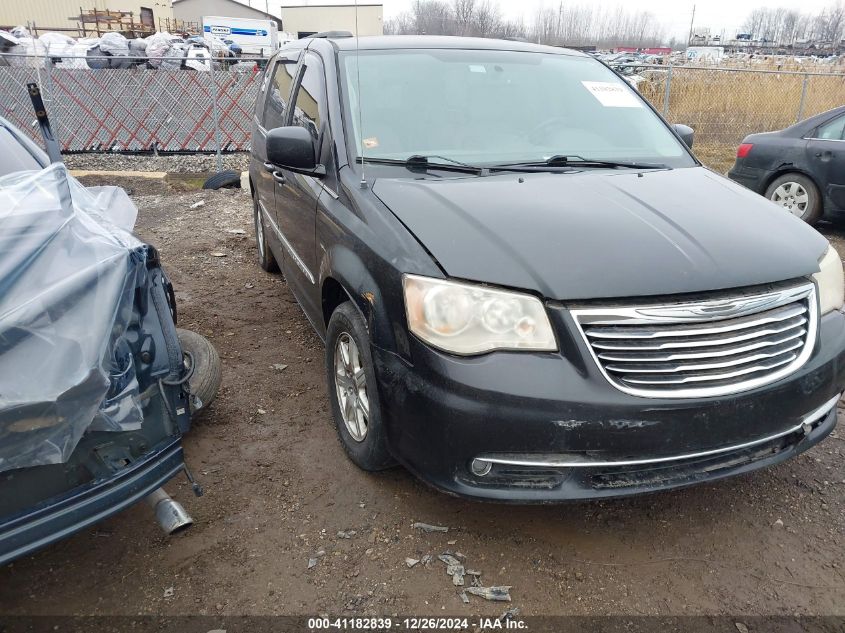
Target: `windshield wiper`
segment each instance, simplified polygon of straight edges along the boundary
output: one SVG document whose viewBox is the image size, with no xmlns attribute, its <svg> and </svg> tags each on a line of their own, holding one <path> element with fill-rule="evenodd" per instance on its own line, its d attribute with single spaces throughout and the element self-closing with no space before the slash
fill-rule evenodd
<svg viewBox="0 0 845 633">
<path fill-rule="evenodd" d="M 357 158 L 358 163 L 367 163 L 391 165 L 403 166 L 409 168 L 420 168 L 424 170 L 431 168 L 441 170 L 475 174 L 482 175 L 488 172 L 486 168 L 465 163 L 446 157 L 434 155 L 413 155 L 405 159 L 394 159 L 373 157 Z M 435 158 L 441 160 L 435 161 L 429 160 Z"/>
<path fill-rule="evenodd" d="M 438 159 L 441 161 L 445 161 L 450 164 L 473 169 L 483 169 L 445 156 L 437 155 L 426 155 L 416 154 L 411 156 L 410 156 L 405 160 L 406 164 L 421 164 L 428 165 L 432 164 L 439 165 L 442 163 L 436 162 L 432 163 L 431 159 Z"/>
<path fill-rule="evenodd" d="M 445 156 L 414 154 L 405 159 L 398 159 L 374 157 L 357 158 L 358 163 L 368 163 L 403 166 L 410 169 L 426 170 L 433 169 L 475 174 L 482 176 L 487 175 L 492 171 L 517 171 L 530 172 L 541 171 L 545 168 L 584 167 L 646 169 L 670 169 L 667 165 L 663 164 L 616 161 L 594 160 L 575 155 L 556 155 L 539 162 L 524 162 L 479 166 L 468 164 Z"/>
<path fill-rule="evenodd" d="M 573 155 L 554 155 L 549 158 L 539 162 L 526 162 L 498 165 L 493 168 L 528 167 L 595 167 L 618 168 L 643 169 L 670 169 L 669 165 L 654 163 L 644 163 L 625 161 L 616 161 L 588 159 L 578 155 Z"/>
</svg>

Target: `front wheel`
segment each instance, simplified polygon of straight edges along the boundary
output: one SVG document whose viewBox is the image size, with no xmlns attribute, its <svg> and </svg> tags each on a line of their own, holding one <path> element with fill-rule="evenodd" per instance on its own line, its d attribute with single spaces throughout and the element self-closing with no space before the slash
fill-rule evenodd
<svg viewBox="0 0 845 633">
<path fill-rule="evenodd" d="M 256 243 L 258 251 L 258 259 L 260 267 L 267 272 L 279 272 L 279 267 L 274 256 L 271 251 L 267 242 L 264 224 L 261 215 L 261 210 L 257 193 L 253 193 L 254 221 L 254 225 L 256 236 Z"/>
<path fill-rule="evenodd" d="M 800 173 L 787 173 L 775 179 L 766 190 L 765 197 L 778 204 L 797 217 L 811 225 L 815 224 L 822 216 L 822 202 L 818 189 L 811 179 Z"/>
<path fill-rule="evenodd" d="M 395 462 L 388 451 L 385 431 L 382 422 L 379 398 L 368 333 L 363 318 L 351 302 L 345 302 L 334 311 L 328 324 L 326 343 L 326 362 L 327 380 L 332 414 L 340 441 L 351 460 L 360 468 L 367 471 L 377 471 L 393 466 Z"/>
</svg>

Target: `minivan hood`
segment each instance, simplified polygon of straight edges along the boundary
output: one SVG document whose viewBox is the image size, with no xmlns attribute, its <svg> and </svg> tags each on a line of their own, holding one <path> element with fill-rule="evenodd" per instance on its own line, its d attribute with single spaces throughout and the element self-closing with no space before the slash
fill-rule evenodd
<svg viewBox="0 0 845 633">
<path fill-rule="evenodd" d="M 675 294 L 756 285 L 810 275 L 819 270 L 818 261 L 828 241 L 809 226 L 762 197 L 702 167 L 645 172 L 594 170 L 579 172 L 501 174 L 438 179 L 382 178 L 374 182 L 373 192 L 401 220 L 451 277 L 532 290 L 546 297 L 559 300 Z"/>
</svg>

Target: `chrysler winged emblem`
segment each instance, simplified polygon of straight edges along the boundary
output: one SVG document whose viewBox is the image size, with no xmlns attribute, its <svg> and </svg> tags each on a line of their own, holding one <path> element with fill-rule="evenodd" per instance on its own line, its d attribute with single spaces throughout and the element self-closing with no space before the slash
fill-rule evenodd
<svg viewBox="0 0 845 633">
<path fill-rule="evenodd" d="M 704 317 L 717 318 L 728 318 L 761 311 L 778 304 L 780 297 L 776 295 L 758 296 L 727 300 L 715 300 L 665 306 L 645 308 L 638 308 L 637 312 L 644 316 L 668 318 L 674 320 L 700 319 Z"/>
</svg>

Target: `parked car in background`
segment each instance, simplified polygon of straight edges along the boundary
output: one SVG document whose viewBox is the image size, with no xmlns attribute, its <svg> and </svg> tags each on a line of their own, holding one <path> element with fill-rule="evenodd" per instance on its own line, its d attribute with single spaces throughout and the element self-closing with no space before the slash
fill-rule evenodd
<svg viewBox="0 0 845 633">
<path fill-rule="evenodd" d="M 730 178 L 780 205 L 809 224 L 814 224 L 822 218 L 832 218 L 845 211 L 845 105 L 804 120 L 783 130 L 749 135 L 742 142 L 738 149 L 735 165 L 728 174 Z"/>
<path fill-rule="evenodd" d="M 471 38 L 407 37 L 311 38 L 286 45 L 269 63 L 255 107 L 250 172 L 259 263 L 267 271 L 281 267 L 289 287 L 325 345 L 325 366 L 332 416 L 342 445 L 354 464 L 371 472 L 399 462 L 437 488 L 468 497 L 527 502 L 618 496 L 690 485 L 780 463 L 822 440 L 836 425 L 836 405 L 845 387 L 845 329 L 843 271 L 839 256 L 823 236 L 753 193 L 705 169 L 691 154 L 692 129 L 667 125 L 641 96 L 604 64 L 579 52 L 525 43 Z"/>
</svg>

